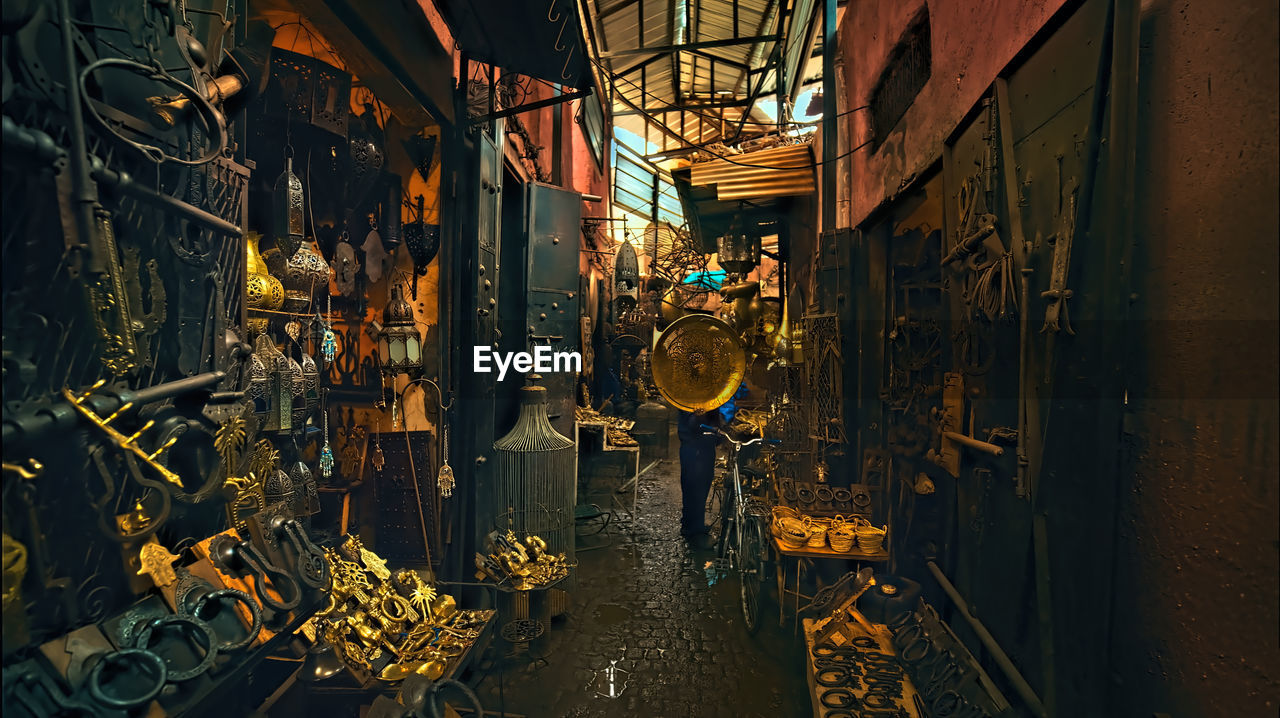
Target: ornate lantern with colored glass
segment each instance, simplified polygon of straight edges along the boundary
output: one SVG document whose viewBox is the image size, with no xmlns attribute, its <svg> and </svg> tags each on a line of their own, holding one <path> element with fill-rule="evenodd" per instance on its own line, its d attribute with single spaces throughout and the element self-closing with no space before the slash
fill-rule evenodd
<svg viewBox="0 0 1280 718">
<path fill-rule="evenodd" d="M 382 372 L 392 377 L 401 374 L 416 375 L 422 368 L 421 338 L 416 327 L 412 306 L 405 300 L 402 286 L 397 285 L 392 287 L 391 298 L 384 311 L 383 324 L 376 332 L 377 352 Z"/>
</svg>

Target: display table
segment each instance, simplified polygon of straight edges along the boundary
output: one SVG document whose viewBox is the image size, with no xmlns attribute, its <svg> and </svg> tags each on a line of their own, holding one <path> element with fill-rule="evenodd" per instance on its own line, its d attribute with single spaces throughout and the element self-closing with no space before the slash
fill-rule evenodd
<svg viewBox="0 0 1280 718">
<path fill-rule="evenodd" d="M 600 433 L 603 452 L 629 452 L 633 454 L 633 469 L 631 478 L 620 487 L 612 498 L 615 509 L 624 513 L 629 520 L 634 519 L 638 500 L 638 489 L 639 477 L 643 473 L 640 468 L 640 448 L 638 444 L 634 446 L 626 446 L 614 445 L 610 443 L 608 433 L 608 423 L 601 421 L 575 421 L 575 444 L 580 446 L 579 436 L 582 429 Z M 630 509 L 626 510 L 617 499 L 616 494 L 625 492 L 630 487 L 632 498 Z"/>
<path fill-rule="evenodd" d="M 308 684 L 309 691 L 319 694 L 341 695 L 376 693 L 392 695 L 399 690 L 399 682 L 390 682 L 381 680 L 370 674 L 357 675 L 348 669 L 332 680 L 318 683 Z M 443 677 L 461 681 L 464 674 L 484 653 L 492 639 L 495 631 L 496 611 L 492 609 L 477 609 L 476 612 L 484 617 L 484 621 L 479 630 L 479 636 L 467 646 L 461 654 L 449 658 L 444 672 Z"/>
<path fill-rule="evenodd" d="M 828 559 L 839 559 L 870 563 L 881 563 L 889 560 L 888 551 L 882 551 L 872 554 L 862 553 L 855 544 L 854 549 L 849 552 L 838 552 L 827 546 L 817 548 L 811 547 L 791 548 L 784 545 L 776 536 L 772 536 L 772 544 L 778 556 L 777 583 L 779 602 L 779 626 L 785 625 L 785 615 L 788 596 L 792 598 L 793 608 L 793 617 L 798 618 L 801 600 L 813 598 L 802 593 L 800 589 L 802 562 L 807 560 Z M 793 570 L 795 575 L 794 589 L 787 588 L 787 575 L 789 570 Z"/>
</svg>

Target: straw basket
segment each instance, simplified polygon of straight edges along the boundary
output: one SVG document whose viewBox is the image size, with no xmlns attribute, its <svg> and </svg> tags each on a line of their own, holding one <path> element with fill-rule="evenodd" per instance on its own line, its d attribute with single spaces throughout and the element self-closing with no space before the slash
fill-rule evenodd
<svg viewBox="0 0 1280 718">
<path fill-rule="evenodd" d="M 831 525 L 829 521 L 821 518 L 817 519 L 805 515 L 804 520 L 805 525 L 811 532 L 807 541 L 808 548 L 822 548 L 826 546 L 827 540 L 827 534 Z"/>
<path fill-rule="evenodd" d="M 861 552 L 869 554 L 881 551 L 883 541 L 886 534 L 886 529 L 879 528 L 869 525 L 864 526 L 859 526 L 856 530 L 856 539 Z"/>
<path fill-rule="evenodd" d="M 771 510 L 772 516 L 775 523 L 781 518 L 791 518 L 800 519 L 801 515 L 797 510 L 791 507 L 782 505 L 774 505 Z"/>
<path fill-rule="evenodd" d="M 773 511 L 774 519 L 772 526 L 773 533 L 786 548 L 796 549 L 803 547 L 809 538 L 810 530 L 796 511 L 787 507 L 775 507 Z"/>
<path fill-rule="evenodd" d="M 832 522 L 832 526 L 827 533 L 827 539 L 832 549 L 838 552 L 845 553 L 850 552 L 856 540 L 857 519 L 847 522 L 842 515 L 837 515 Z"/>
</svg>

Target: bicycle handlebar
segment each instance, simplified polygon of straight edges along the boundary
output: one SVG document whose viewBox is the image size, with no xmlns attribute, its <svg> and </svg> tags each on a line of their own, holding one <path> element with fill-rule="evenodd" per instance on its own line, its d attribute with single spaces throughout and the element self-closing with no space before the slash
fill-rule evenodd
<svg viewBox="0 0 1280 718">
<path fill-rule="evenodd" d="M 761 442 L 772 444 L 780 444 L 782 440 L 776 439 L 769 439 L 762 437 L 757 437 L 744 441 L 740 441 L 735 439 L 722 429 L 701 423 L 700 427 L 708 434 L 718 434 L 739 448 L 752 445 Z"/>
</svg>

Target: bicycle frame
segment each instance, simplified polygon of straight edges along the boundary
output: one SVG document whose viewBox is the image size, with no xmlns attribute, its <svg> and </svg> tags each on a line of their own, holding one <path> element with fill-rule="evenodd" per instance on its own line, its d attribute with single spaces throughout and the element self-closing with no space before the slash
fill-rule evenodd
<svg viewBox="0 0 1280 718">
<path fill-rule="evenodd" d="M 746 516 L 746 512 L 738 460 L 741 449 L 764 441 L 763 437 L 757 437 L 744 441 L 738 441 L 721 429 L 702 424 L 704 431 L 717 435 L 726 440 L 731 448 L 728 459 L 728 468 L 731 479 L 733 508 L 733 535 L 731 540 L 727 540 L 728 532 L 722 530 L 718 557 L 729 559 L 729 569 L 739 569 L 736 559 L 739 553 L 741 537 L 741 527 Z"/>
<path fill-rule="evenodd" d="M 722 516 L 732 524 L 732 535 L 728 526 L 722 527 L 717 554 L 717 570 L 736 571 L 739 577 L 744 622 L 750 634 L 759 626 L 760 585 L 763 579 L 764 551 L 764 541 L 759 520 L 748 514 L 746 497 L 739 466 L 739 456 L 741 448 L 765 441 L 762 436 L 743 441 L 738 441 L 722 430 L 703 425 L 703 429 L 723 437 L 730 445 L 728 466 L 730 478 L 724 493 L 732 492 L 733 507 L 731 516 L 722 508 Z M 754 530 L 755 546 L 751 547 L 751 534 Z M 753 549 L 758 555 L 753 558 L 749 553 Z"/>
</svg>

